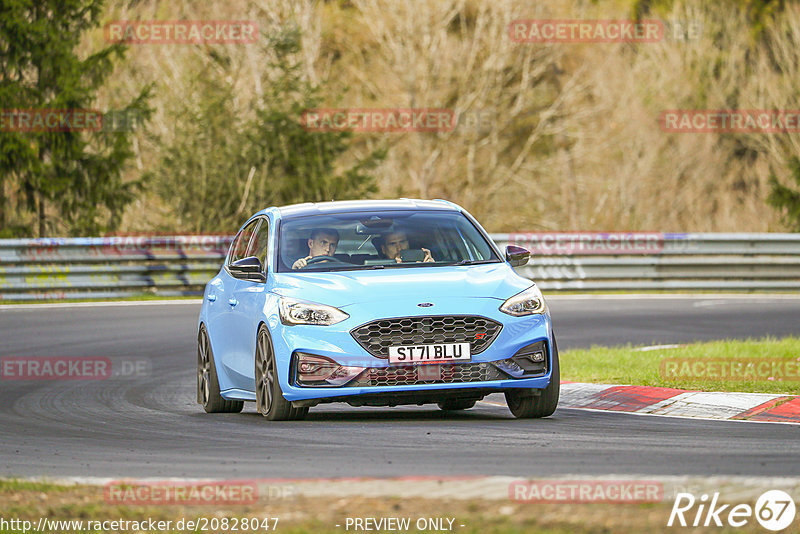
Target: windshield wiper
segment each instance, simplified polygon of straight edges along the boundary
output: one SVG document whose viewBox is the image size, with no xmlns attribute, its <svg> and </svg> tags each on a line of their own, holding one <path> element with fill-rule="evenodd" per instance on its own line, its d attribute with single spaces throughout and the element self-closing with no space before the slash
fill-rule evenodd
<svg viewBox="0 0 800 534">
<path fill-rule="evenodd" d="M 373 265 L 355 265 L 338 267 L 330 268 L 326 270 L 318 272 L 333 272 L 344 271 L 363 270 L 378 269 L 382 269 L 386 266 L 382 264 L 375 264 Z"/>
<path fill-rule="evenodd" d="M 458 266 L 467 265 L 475 265 L 482 264 L 495 263 L 499 261 L 493 259 L 485 260 L 470 260 L 466 259 L 455 262 L 449 262 L 445 265 L 454 265 Z"/>
<path fill-rule="evenodd" d="M 413 262 L 403 262 L 386 264 L 381 266 L 392 268 L 399 267 L 422 266 L 432 266 L 436 264 L 433 262 Z"/>
<path fill-rule="evenodd" d="M 343 271 L 366 270 L 382 269 L 387 268 L 412 267 L 458 266 L 494 263 L 499 263 L 501 260 L 491 259 L 489 260 L 462 260 L 455 262 L 445 262 L 441 261 L 431 262 L 407 262 L 364 265 L 359 265 L 335 267 L 324 270 L 310 270 L 306 272 L 334 272 Z"/>
</svg>

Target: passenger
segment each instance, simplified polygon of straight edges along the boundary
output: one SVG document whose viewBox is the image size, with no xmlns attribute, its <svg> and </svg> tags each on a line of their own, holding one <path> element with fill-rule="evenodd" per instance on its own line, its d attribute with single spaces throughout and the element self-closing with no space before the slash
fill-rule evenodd
<svg viewBox="0 0 800 534">
<path fill-rule="evenodd" d="M 333 257 L 339 241 L 339 234 L 337 230 L 332 228 L 317 228 L 312 231 L 307 243 L 309 250 L 309 255 L 299 259 L 294 262 L 291 269 L 300 269 L 306 267 L 309 259 L 320 256 L 328 256 Z"/>
<path fill-rule="evenodd" d="M 395 259 L 398 264 L 403 262 L 401 255 L 402 251 L 410 248 L 408 237 L 405 231 L 398 230 L 374 239 L 373 243 L 383 255 L 387 259 Z M 422 262 L 434 262 L 430 250 L 425 248 L 420 249 L 425 253 Z"/>
</svg>

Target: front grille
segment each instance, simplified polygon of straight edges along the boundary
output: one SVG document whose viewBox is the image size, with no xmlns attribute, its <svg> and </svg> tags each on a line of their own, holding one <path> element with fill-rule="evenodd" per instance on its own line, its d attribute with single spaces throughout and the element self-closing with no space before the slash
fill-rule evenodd
<svg viewBox="0 0 800 534">
<path fill-rule="evenodd" d="M 376 320 L 352 329 L 351 334 L 362 347 L 375 357 L 388 358 L 389 346 L 470 342 L 471 355 L 478 354 L 488 348 L 502 328 L 502 324 L 490 319 L 478 316 L 460 315 L 456 316 L 427 316 L 396 318 Z"/>
<path fill-rule="evenodd" d="M 474 363 L 472 364 L 428 364 L 415 366 L 368 368 L 354 381 L 347 384 L 348 387 L 393 386 L 423 384 L 448 383 L 466 383 L 500 379 L 504 376 L 493 366 L 487 363 Z"/>
</svg>

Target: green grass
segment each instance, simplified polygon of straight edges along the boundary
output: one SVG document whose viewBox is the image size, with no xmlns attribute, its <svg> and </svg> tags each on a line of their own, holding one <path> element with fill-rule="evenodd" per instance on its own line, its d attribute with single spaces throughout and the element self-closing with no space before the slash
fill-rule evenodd
<svg viewBox="0 0 800 534">
<path fill-rule="evenodd" d="M 800 338 L 791 337 L 782 339 L 767 338 L 759 340 L 736 341 L 730 340 L 682 345 L 678 348 L 647 351 L 638 351 L 631 346 L 613 348 L 595 347 L 585 350 L 568 350 L 560 354 L 562 380 L 585 382 L 657 386 L 706 391 L 725 391 L 800 394 L 800 381 L 797 376 L 800 365 Z M 723 364 L 729 361 L 746 363 L 750 361 L 768 362 L 770 371 L 765 373 L 744 372 L 742 378 L 721 377 L 722 364 L 715 369 L 716 376 L 696 376 L 691 366 L 696 362 L 708 364 L 710 360 L 718 361 Z M 772 362 L 776 362 L 785 370 L 794 373 L 794 378 L 774 376 L 770 379 Z"/>
<path fill-rule="evenodd" d="M 68 491 L 71 487 L 66 485 L 50 483 L 45 481 L 33 481 L 13 479 L 14 478 L 8 479 L 0 478 L 0 494 L 9 492 L 28 491 L 48 492 L 61 491 Z"/>
<path fill-rule="evenodd" d="M 147 519 L 177 521 L 181 519 L 234 517 L 280 518 L 276 532 L 291 534 L 342 534 L 346 517 L 408 517 L 413 525 L 419 517 L 447 517 L 455 519 L 455 532 L 466 534 L 505 534 L 531 532 L 554 534 L 605 534 L 609 532 L 673 532 L 663 525 L 672 504 L 668 502 L 649 504 L 572 504 L 516 502 L 508 500 L 481 499 L 437 501 L 414 498 L 379 498 L 352 496 L 300 496 L 283 500 L 268 500 L 245 506 L 206 505 L 202 506 L 141 506 L 109 504 L 104 501 L 102 486 L 61 485 L 0 479 L 0 518 L 28 520 L 35 526 L 40 516 L 52 520 L 116 520 L 143 521 Z M 243 530 L 238 532 L 274 532 L 270 530 Z M 412 526 L 408 532 L 419 532 Z M 0 527 L 0 533 L 11 532 Z M 186 532 L 172 529 L 166 532 Z"/>
</svg>

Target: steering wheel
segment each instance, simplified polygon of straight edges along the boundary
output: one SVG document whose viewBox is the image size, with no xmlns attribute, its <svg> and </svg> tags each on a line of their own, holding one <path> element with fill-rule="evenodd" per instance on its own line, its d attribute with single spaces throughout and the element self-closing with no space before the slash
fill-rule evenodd
<svg viewBox="0 0 800 534">
<path fill-rule="evenodd" d="M 337 263 L 343 264 L 347 263 L 338 258 L 331 256 L 322 255 L 320 256 L 316 256 L 309 259 L 306 263 L 306 267 L 314 264 L 326 261 L 336 262 Z"/>
</svg>

